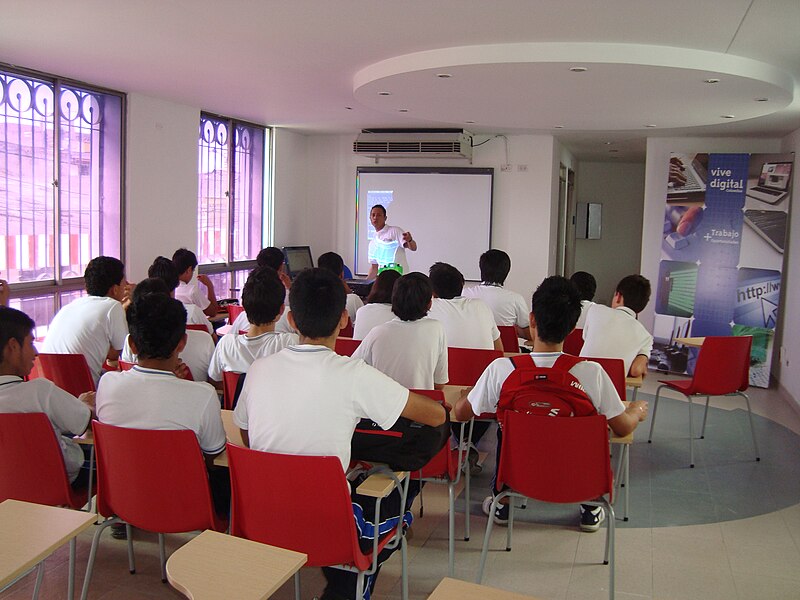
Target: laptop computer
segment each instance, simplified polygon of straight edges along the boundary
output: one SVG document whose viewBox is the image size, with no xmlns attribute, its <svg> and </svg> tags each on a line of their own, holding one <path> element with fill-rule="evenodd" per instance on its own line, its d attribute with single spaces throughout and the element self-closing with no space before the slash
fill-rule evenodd
<svg viewBox="0 0 800 600">
<path fill-rule="evenodd" d="M 702 193 L 706 191 L 707 175 L 707 168 L 708 154 L 696 154 L 689 160 L 690 155 L 680 154 L 673 154 L 672 156 L 680 161 L 684 168 L 682 172 L 687 180 L 682 184 L 677 184 L 672 182 L 668 183 L 667 196 L 667 201 L 671 200 L 673 196 L 682 196 L 693 193 Z"/>
<path fill-rule="evenodd" d="M 746 195 L 769 204 L 776 204 L 788 195 L 788 190 L 791 178 L 792 162 L 768 162 L 763 165 L 759 178 L 756 185 L 748 187 Z"/>
<path fill-rule="evenodd" d="M 744 211 L 744 221 L 762 238 L 772 247 L 779 252 L 783 254 L 786 239 L 787 213 L 779 210 L 765 210 L 749 209 Z"/>
</svg>

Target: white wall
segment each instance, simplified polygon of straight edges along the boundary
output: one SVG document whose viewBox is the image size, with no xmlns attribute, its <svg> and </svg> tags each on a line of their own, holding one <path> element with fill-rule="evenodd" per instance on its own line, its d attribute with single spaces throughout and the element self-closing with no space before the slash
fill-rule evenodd
<svg viewBox="0 0 800 600">
<path fill-rule="evenodd" d="M 625 276 L 639 271 L 641 261 L 642 225 L 645 165 L 636 163 L 592 162 L 580 161 L 580 175 L 577 179 L 577 202 L 587 202 L 602 203 L 601 240 L 576 239 L 574 271 L 585 271 L 593 274 L 598 284 L 595 300 L 609 305 L 618 281 Z"/>
<path fill-rule="evenodd" d="M 776 361 L 781 362 L 779 374 L 779 382 L 784 389 L 792 398 L 796 404 L 800 407 L 800 368 L 800 336 L 790 334 L 797 331 L 797 324 L 800 320 L 800 254 L 792 252 L 794 248 L 800 248 L 800 239 L 796 238 L 800 230 L 800 211 L 796 206 L 800 189 L 795 176 L 793 184 L 793 197 L 792 201 L 795 206 L 790 209 L 790 232 L 795 232 L 795 240 L 789 239 L 785 255 L 791 258 L 786 263 L 784 274 L 783 317 L 783 323 L 791 324 L 783 328 L 785 335 L 780 336 L 781 342 L 785 349 L 783 360 L 776 356 Z M 800 128 L 782 140 L 781 152 L 795 152 L 795 170 L 800 156 Z"/>
</svg>

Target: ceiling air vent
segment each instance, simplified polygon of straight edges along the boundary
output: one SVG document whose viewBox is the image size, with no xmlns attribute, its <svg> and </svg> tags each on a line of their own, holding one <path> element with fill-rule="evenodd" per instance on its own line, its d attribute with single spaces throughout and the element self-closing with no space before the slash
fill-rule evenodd
<svg viewBox="0 0 800 600">
<path fill-rule="evenodd" d="M 410 158 L 426 156 L 440 158 L 449 158 L 468 159 L 472 158 L 471 135 L 462 130 L 364 130 L 353 143 L 353 153 L 379 158 Z"/>
</svg>

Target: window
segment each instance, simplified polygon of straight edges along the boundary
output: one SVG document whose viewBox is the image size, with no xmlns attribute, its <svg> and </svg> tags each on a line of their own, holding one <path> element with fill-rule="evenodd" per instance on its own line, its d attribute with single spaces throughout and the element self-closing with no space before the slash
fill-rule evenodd
<svg viewBox="0 0 800 600">
<path fill-rule="evenodd" d="M 200 122 L 198 176 L 198 232 L 197 255 L 203 272 L 211 274 L 218 295 L 237 295 L 263 243 L 264 219 L 267 213 L 264 208 L 268 187 L 265 183 L 268 179 L 270 129 L 226 118 L 203 114 Z"/>
<path fill-rule="evenodd" d="M 0 69 L 0 275 L 12 284 L 13 305 L 29 313 L 42 326 L 46 326 L 61 305 L 79 296 L 83 285 L 82 276 L 88 261 L 99 254 L 122 257 L 122 162 L 124 96 L 49 77 Z"/>
</svg>

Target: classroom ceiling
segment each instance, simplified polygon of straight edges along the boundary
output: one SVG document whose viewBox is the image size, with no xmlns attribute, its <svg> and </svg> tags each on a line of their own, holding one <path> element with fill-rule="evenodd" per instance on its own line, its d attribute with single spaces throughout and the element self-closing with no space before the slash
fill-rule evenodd
<svg viewBox="0 0 800 600">
<path fill-rule="evenodd" d="M 366 127 L 463 127 L 483 139 L 490 134 L 538 133 L 556 135 L 580 160 L 643 160 L 648 136 L 782 136 L 800 127 L 800 0 L 494 0 L 225 0 L 77 0 L 0 0 L 0 61 L 126 92 L 155 96 L 221 114 L 310 133 L 355 133 Z"/>
</svg>

